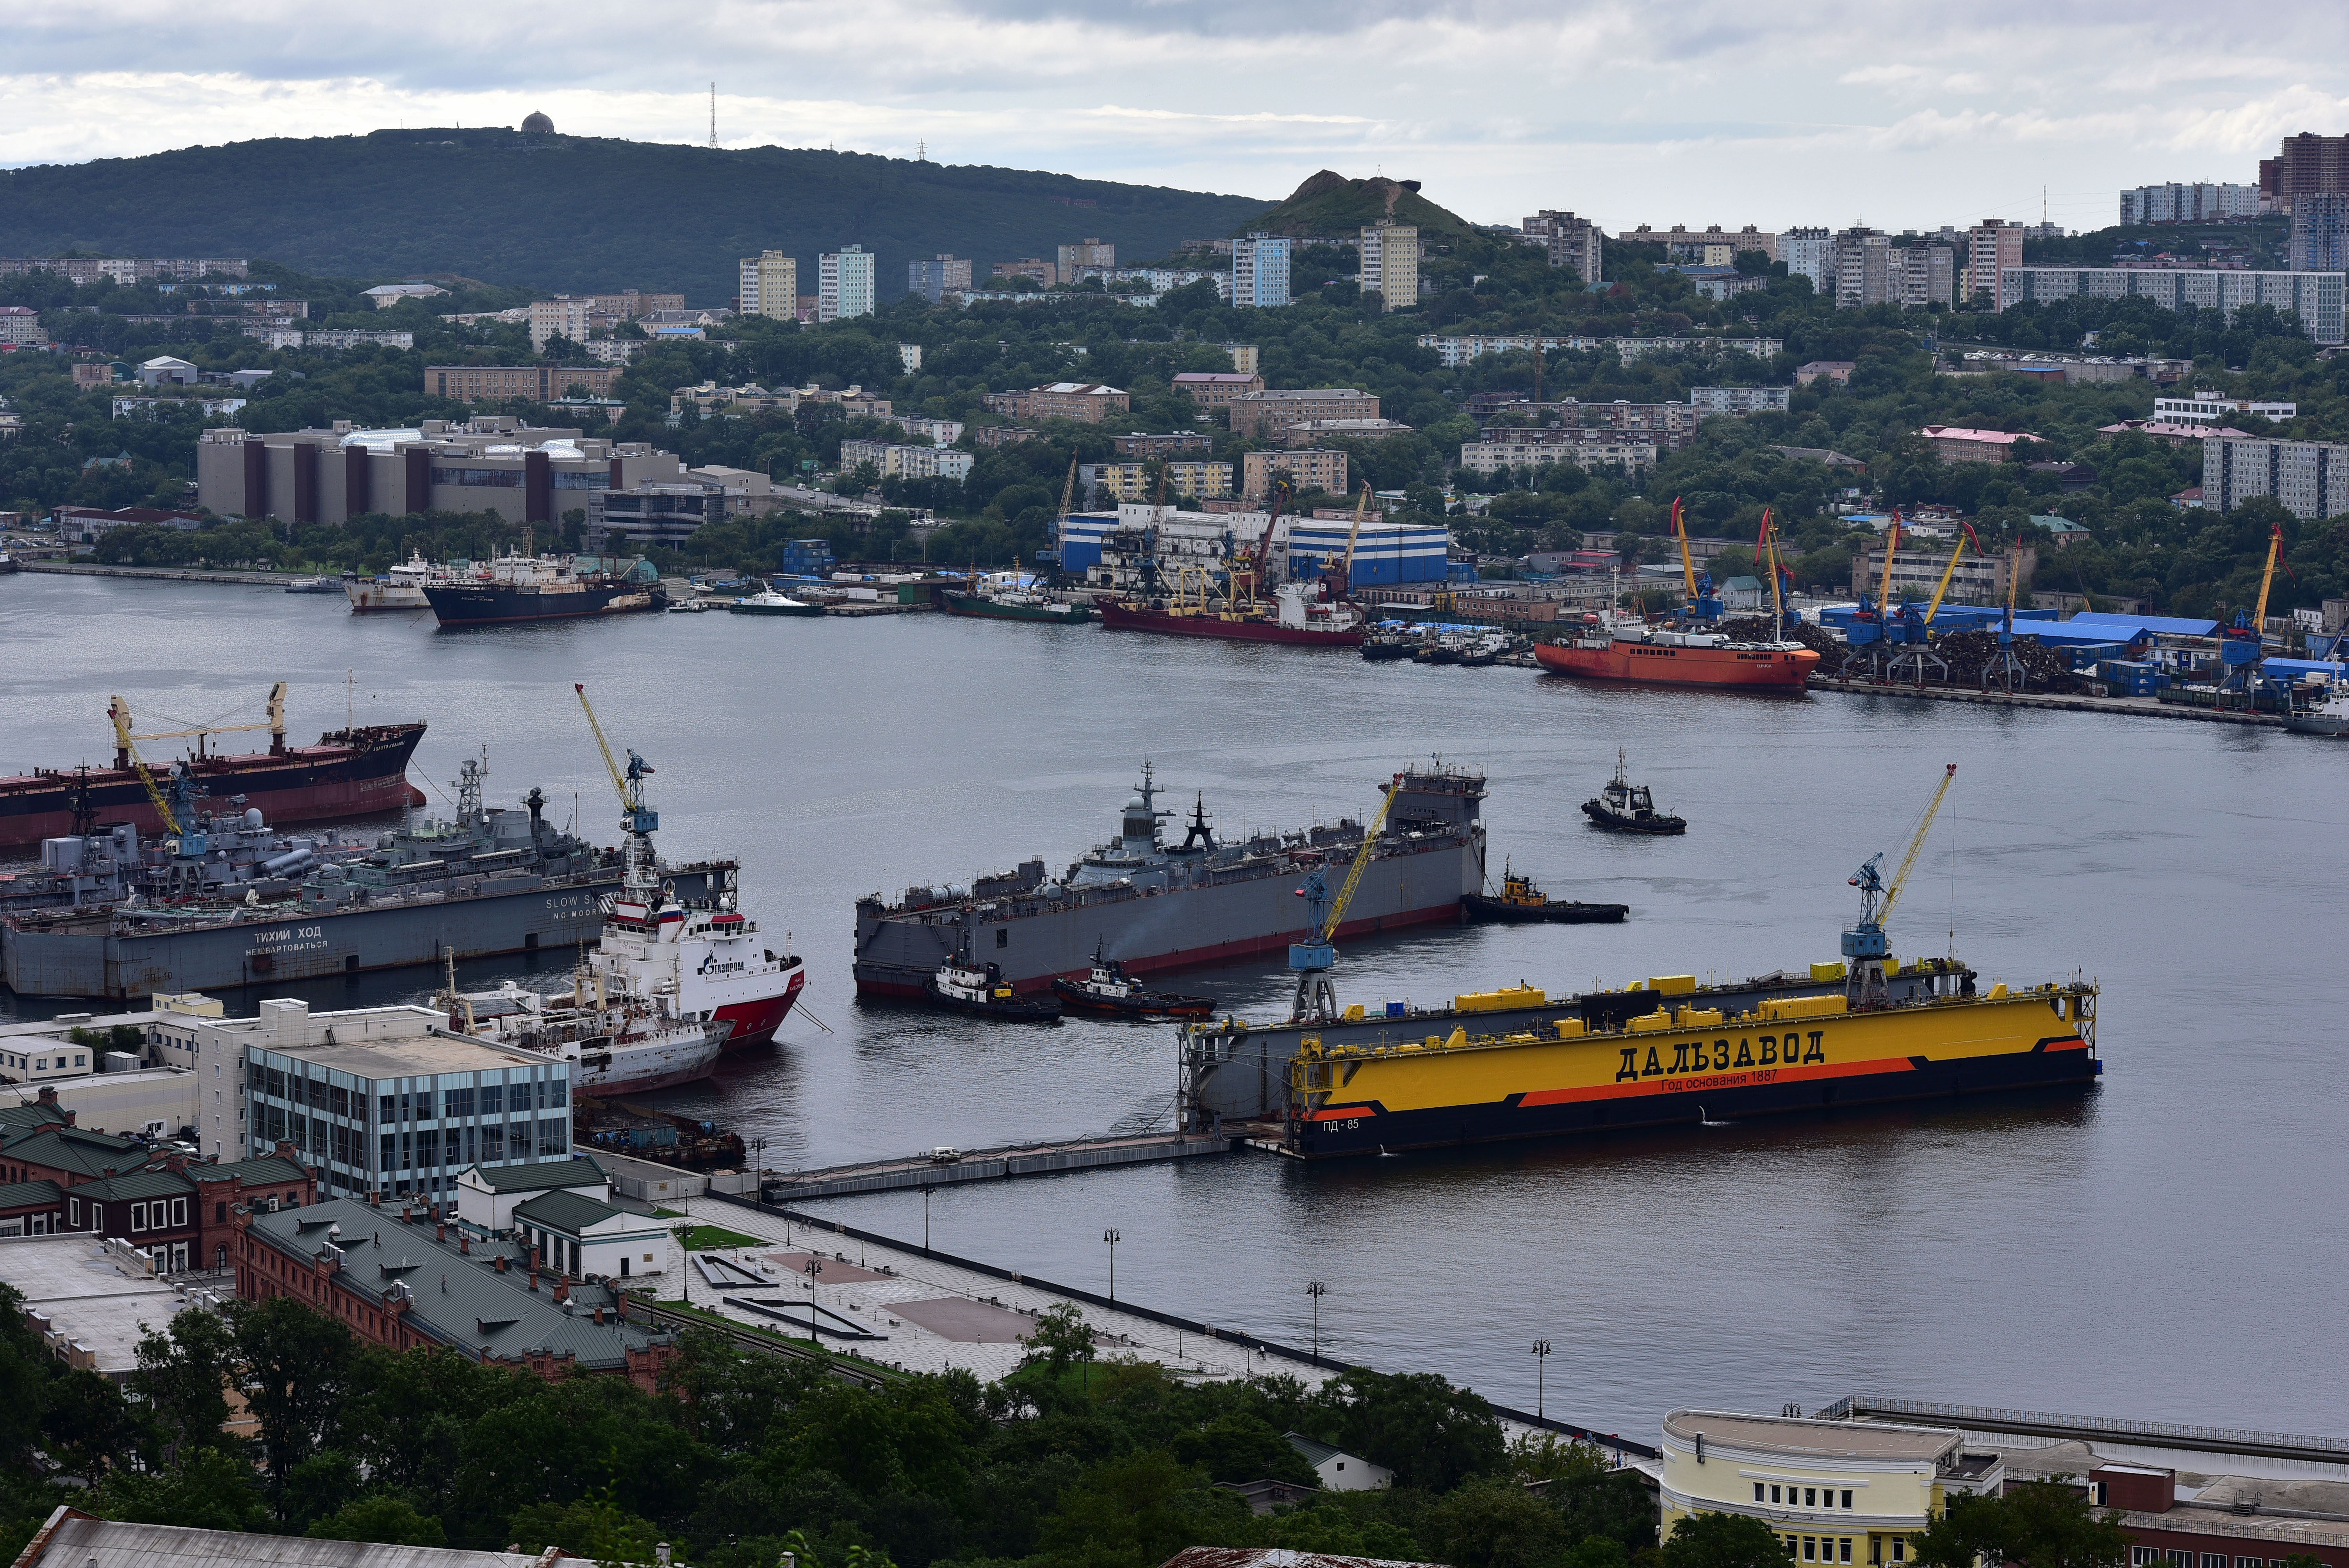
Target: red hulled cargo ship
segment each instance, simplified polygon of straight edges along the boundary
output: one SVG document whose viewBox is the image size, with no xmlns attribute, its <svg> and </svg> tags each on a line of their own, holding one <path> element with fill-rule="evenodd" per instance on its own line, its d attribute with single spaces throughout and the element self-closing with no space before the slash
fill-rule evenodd
<svg viewBox="0 0 2349 1568">
<path fill-rule="evenodd" d="M 217 802 L 237 795 L 274 824 L 349 818 L 424 805 L 427 797 L 409 784 L 405 771 L 426 727 L 421 722 L 358 727 L 324 733 L 315 747 L 285 745 L 282 684 L 271 698 L 269 723 L 192 731 L 198 746 L 184 759 L 202 794 Z M 35 845 L 44 839 L 87 831 L 94 823 L 130 822 L 145 834 L 167 830 L 127 749 L 119 740 L 112 766 L 0 777 L 0 850 Z M 268 750 L 232 756 L 208 752 L 203 743 L 210 734 L 265 727 L 272 731 Z M 167 775 L 171 769 L 157 763 L 150 770 Z"/>
<path fill-rule="evenodd" d="M 1273 617 L 1213 610 L 1162 609 L 1102 602 L 1094 606 L 1105 628 L 1142 631 L 1195 637 L 1315 646 L 1359 647 L 1366 634 L 1359 621 L 1341 626 L 1312 624 L 1290 624 Z"/>
<path fill-rule="evenodd" d="M 1818 659 L 1817 653 L 1794 642 L 1740 642 L 1714 633 L 1669 631 L 1641 627 L 1610 630 L 1597 628 L 1535 646 L 1536 658 L 1546 671 L 1585 678 L 1801 692 Z"/>
</svg>

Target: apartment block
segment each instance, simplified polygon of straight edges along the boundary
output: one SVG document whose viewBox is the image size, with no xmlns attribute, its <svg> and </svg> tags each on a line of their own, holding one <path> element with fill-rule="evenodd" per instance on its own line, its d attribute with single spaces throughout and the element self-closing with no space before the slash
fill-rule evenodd
<svg viewBox="0 0 2349 1568">
<path fill-rule="evenodd" d="M 676 455 L 646 445 L 585 438 L 582 430 L 524 427 L 511 418 L 481 417 L 465 425 L 426 419 L 418 429 L 361 430 L 344 420 L 332 428 L 255 435 L 233 426 L 205 429 L 199 438 L 196 459 L 199 503 L 219 514 L 299 522 L 341 523 L 367 512 L 495 511 L 514 524 L 553 522 L 566 510 L 585 507 L 591 491 L 630 489 L 645 480 L 679 480 L 688 473 Z"/>
<path fill-rule="evenodd" d="M 1080 269 L 1111 270 L 1116 268 L 1115 245 L 1089 236 L 1077 243 L 1059 245 L 1057 252 L 1056 282 L 1064 284 L 1072 284 L 1080 281 Z"/>
<path fill-rule="evenodd" d="M 163 258 L 102 258 L 76 256 L 0 258 L 0 273 L 57 273 L 79 286 L 110 278 L 121 284 L 160 280 L 188 281 L 212 276 L 243 278 L 249 274 L 245 259 Z"/>
<path fill-rule="evenodd" d="M 518 398 L 543 403 L 574 392 L 599 398 L 611 396 L 623 369 L 615 366 L 570 366 L 547 365 L 516 366 L 427 366 L 423 389 L 429 395 L 468 402 L 498 401 Z"/>
<path fill-rule="evenodd" d="M 1031 257 L 1017 261 L 995 263 L 991 270 L 993 276 L 999 278 L 1027 278 L 1042 287 L 1050 287 L 1059 280 L 1056 263 Z"/>
<path fill-rule="evenodd" d="M 1271 437 L 1284 447 L 1315 447 L 1333 438 L 1374 439 L 1413 432 L 1412 425 L 1381 418 L 1303 420 L 1288 424 Z"/>
<path fill-rule="evenodd" d="M 2001 279 L 2005 270 L 2023 265 L 2023 226 L 2008 221 L 1986 219 L 1968 232 L 1969 252 L 1965 289 L 1967 299 L 1996 301 L 2001 296 Z"/>
<path fill-rule="evenodd" d="M 9 305 L 0 307 L 0 343 L 22 346 L 40 346 L 48 345 L 50 339 L 40 325 L 37 310 L 28 307 Z"/>
<path fill-rule="evenodd" d="M 1444 368 L 1456 368 L 1487 354 L 1509 352 L 1542 353 L 1556 349 L 1602 350 L 1613 353 L 1625 365 L 1658 353 L 1700 353 L 1713 357 L 1724 353 L 1744 354 L 1767 361 L 1784 351 L 1784 340 L 1765 337 L 1720 337 L 1695 335 L 1678 337 L 1611 337 L 1571 335 L 1427 334 L 1415 339 L 1418 346 L 1434 351 Z"/>
<path fill-rule="evenodd" d="M 1260 451 L 1243 454 L 1242 500 L 1259 505 L 1268 497 L 1275 476 L 1286 475 L 1298 492 L 1317 490 L 1338 495 L 1348 493 L 1348 454 L 1339 450 L 1308 449 L 1293 450 Z"/>
<path fill-rule="evenodd" d="M 529 307 L 529 329 L 533 352 L 541 352 L 549 339 L 558 335 L 576 344 L 585 344 L 594 330 L 608 330 L 613 322 L 609 316 L 594 311 L 590 300 L 559 296 L 552 300 L 533 302 Z"/>
<path fill-rule="evenodd" d="M 1838 309 L 1862 308 L 1889 303 L 1891 298 L 1892 255 L 1890 236 L 1866 229 L 1851 229 L 1836 236 L 1836 302 Z"/>
<path fill-rule="evenodd" d="M 1697 387 L 1691 389 L 1691 403 L 1701 418 L 1715 414 L 1736 416 L 1764 412 L 1787 412 L 1790 405 L 1791 387 L 1784 386 L 1770 387 Z"/>
<path fill-rule="evenodd" d="M 2006 602 L 2011 573 L 2029 581 L 2036 568 L 2035 549 L 2026 546 L 2020 550 L 1983 555 L 1969 550 L 1961 556 L 1951 581 L 1949 598 L 1959 603 L 1998 604 Z M 1949 566 L 1949 551 L 1937 542 L 1934 546 L 1912 549 L 1904 545 L 1893 553 L 1891 592 L 1894 603 L 1905 597 L 1930 601 Z M 1855 551 L 1852 570 L 1853 593 L 1873 596 L 1883 584 L 1885 563 L 1884 547 L 1879 544 Z"/>
<path fill-rule="evenodd" d="M 1895 251 L 1898 279 L 1897 302 L 1907 307 L 1920 308 L 1937 304 L 1949 310 L 1956 305 L 1954 249 L 1944 245 L 1913 245 Z"/>
<path fill-rule="evenodd" d="M 1660 243 L 1666 247 L 1668 260 L 1711 264 L 1733 264 L 1734 255 L 1741 252 L 1760 252 L 1774 262 L 1780 259 L 1777 249 L 1778 236 L 1748 224 L 1737 231 L 1727 231 L 1713 223 L 1703 230 L 1692 230 L 1680 224 L 1660 231 L 1643 223 L 1634 230 L 1618 234 L 1618 239 L 1626 242 Z M 1719 263 L 1711 262 L 1708 253 L 1726 253 Z"/>
<path fill-rule="evenodd" d="M 1204 410 L 1228 407 L 1236 397 L 1264 390 L 1264 377 L 1255 373 L 1222 372 L 1184 372 L 1172 377 L 1173 390 L 1188 395 L 1195 407 Z"/>
<path fill-rule="evenodd" d="M 1808 277 L 1816 294 L 1825 294 L 1834 288 L 1837 279 L 1833 232 L 1824 227 L 1790 229 L 1777 235 L 1777 260 L 1786 263 L 1789 274 Z"/>
<path fill-rule="evenodd" d="M 1358 283 L 1364 293 L 1378 292 L 1382 298 L 1382 309 L 1389 312 L 1416 305 L 1419 296 L 1420 237 L 1418 228 L 1384 220 L 1360 230 Z"/>
<path fill-rule="evenodd" d="M 2018 303 L 2084 296 L 2103 298 L 2146 297 L 2170 310 L 2188 306 L 2221 310 L 2229 317 L 2246 304 L 2266 304 L 2296 313 L 2305 334 L 2321 346 L 2344 343 L 2345 273 L 2190 269 L 2016 267 L 2006 268 L 2000 275 L 1998 300 L 2002 311 Z"/>
<path fill-rule="evenodd" d="M 1205 452 L 1211 449 L 1212 442 L 1208 435 L 1185 432 L 1167 434 L 1149 434 L 1135 432 L 1112 438 L 1112 447 L 1120 457 L 1131 459 L 1164 458 L 1188 451 Z"/>
<path fill-rule="evenodd" d="M 743 317 L 758 316 L 784 321 L 797 321 L 798 281 L 796 256 L 770 249 L 754 257 L 741 258 L 739 263 L 740 279 L 739 309 Z"/>
<path fill-rule="evenodd" d="M 988 410 L 1019 421 L 1059 418 L 1099 424 L 1112 412 L 1130 411 L 1130 397 L 1126 391 L 1104 385 L 1061 382 L 1024 391 L 987 394 L 982 400 Z"/>
<path fill-rule="evenodd" d="M 908 262 L 908 292 L 935 304 L 940 303 L 948 293 L 966 294 L 973 288 L 972 260 L 939 253 L 934 257 Z"/>
<path fill-rule="evenodd" d="M 820 253 L 817 318 L 820 323 L 874 315 L 877 304 L 875 257 L 859 245 L 849 245 L 840 252 Z"/>
<path fill-rule="evenodd" d="M 2287 265 L 2294 272 L 2349 272 L 2349 192 L 2308 192 L 2296 198 L 2290 218 Z"/>
<path fill-rule="evenodd" d="M 1233 470 L 1230 463 L 1198 460 L 1169 460 L 1163 463 L 1168 494 L 1183 500 L 1225 500 L 1233 495 Z M 1099 486 L 1121 502 L 1149 503 L 1156 500 L 1156 482 L 1148 462 L 1126 461 L 1080 465 L 1078 477 L 1081 485 Z"/>
<path fill-rule="evenodd" d="M 1619 439 L 1578 440 L 1533 439 L 1540 431 L 1488 431 L 1486 439 L 1462 445 L 1459 467 L 1485 480 L 1505 468 L 1520 474 L 1546 466 L 1568 462 L 1588 472 L 1612 472 L 1627 476 L 1655 466 L 1660 450 L 1652 441 Z"/>
<path fill-rule="evenodd" d="M 2306 133 L 2281 139 L 2278 158 L 2259 161 L 2259 182 L 2263 209 L 2290 213 L 2301 195 L 2349 192 L 2349 135 L 2327 136 Z"/>
<path fill-rule="evenodd" d="M 2119 192 L 2119 225 L 2129 226 L 2189 222 L 2230 222 L 2245 221 L 2258 216 L 2261 209 L 2260 188 L 2256 185 L 2201 182 L 2172 183 L 2141 186 Z"/>
<path fill-rule="evenodd" d="M 2015 443 L 2027 438 L 2025 434 L 1982 428 L 1927 425 L 1919 433 L 1935 457 L 1947 463 L 1976 462 L 2002 463 L 2007 460 Z"/>
<path fill-rule="evenodd" d="M 852 439 L 842 441 L 840 469 L 844 474 L 870 462 L 882 478 L 967 480 L 972 468 L 973 454 L 947 448 L 916 446 L 868 439 Z"/>
<path fill-rule="evenodd" d="M 2256 496 L 2272 496 L 2302 521 L 2318 521 L 2349 510 L 2349 445 L 2271 439 L 2242 436 L 2228 428 L 2212 428 L 2203 444 L 2202 500 L 2206 510 L 2226 511 Z"/>
<path fill-rule="evenodd" d="M 1350 387 L 1254 391 L 1236 396 L 1229 404 L 1231 428 L 1235 433 L 1250 437 L 1275 434 L 1290 424 L 1317 419 L 1380 418 L 1379 397 Z"/>
<path fill-rule="evenodd" d="M 2153 418 L 2156 422 L 2212 424 L 2228 413 L 2250 413 L 2272 420 L 2285 420 L 2297 417 L 2297 402 L 2231 398 L 2212 391 L 2199 389 L 2189 397 L 2155 397 Z"/>
<path fill-rule="evenodd" d="M 1291 303 L 1290 280 L 1291 240 L 1254 232 L 1244 238 L 1231 242 L 1232 267 L 1231 302 L 1235 306 L 1263 308 L 1284 306 Z"/>
</svg>

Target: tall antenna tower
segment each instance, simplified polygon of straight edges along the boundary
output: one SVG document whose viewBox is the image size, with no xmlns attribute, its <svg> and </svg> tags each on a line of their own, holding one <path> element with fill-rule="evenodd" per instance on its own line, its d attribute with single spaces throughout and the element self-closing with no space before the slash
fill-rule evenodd
<svg viewBox="0 0 2349 1568">
<path fill-rule="evenodd" d="M 917 161 L 926 161 L 926 139 L 917 140 Z"/>
<path fill-rule="evenodd" d="M 713 80 L 709 86 L 709 147 L 715 150 L 719 146 L 716 120 L 716 84 Z"/>
</svg>

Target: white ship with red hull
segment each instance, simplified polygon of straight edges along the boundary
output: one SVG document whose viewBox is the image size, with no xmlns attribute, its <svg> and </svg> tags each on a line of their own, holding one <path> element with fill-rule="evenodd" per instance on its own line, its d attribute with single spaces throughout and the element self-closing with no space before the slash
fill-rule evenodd
<svg viewBox="0 0 2349 1568">
<path fill-rule="evenodd" d="M 758 925 L 734 908 L 733 870 L 730 866 L 713 879 L 713 899 L 689 905 L 669 896 L 657 903 L 626 893 L 612 900 L 599 944 L 587 959 L 595 972 L 624 984 L 635 994 L 671 997 L 680 1012 L 730 1024 L 724 1047 L 730 1052 L 770 1045 L 805 983 L 804 968 L 797 955 L 776 954 L 760 940 Z"/>
</svg>

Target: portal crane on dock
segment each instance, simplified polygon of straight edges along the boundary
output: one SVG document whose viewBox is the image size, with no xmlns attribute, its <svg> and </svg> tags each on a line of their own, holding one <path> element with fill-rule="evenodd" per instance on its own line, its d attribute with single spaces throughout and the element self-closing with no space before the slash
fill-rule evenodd
<svg viewBox="0 0 2349 1568">
<path fill-rule="evenodd" d="M 1884 963 L 1889 949 L 1883 927 L 1922 850 L 1935 819 L 1952 783 L 1957 764 L 1945 764 L 1945 775 L 1925 809 L 1898 869 L 1888 883 L 1881 875 L 1882 852 L 1872 855 L 1848 881 L 1862 893 L 1862 913 L 1857 925 L 1842 933 L 1841 949 L 1847 966 L 1847 995 L 1854 1009 L 1882 1005 L 1885 999 Z"/>
<path fill-rule="evenodd" d="M 1247 595 L 1252 601 L 1259 594 L 1264 584 L 1274 532 L 1282 511 L 1292 494 L 1289 480 L 1284 476 L 1275 479 L 1270 489 L 1270 506 L 1267 522 L 1261 535 L 1245 553 L 1245 564 L 1232 568 L 1228 588 L 1230 601 L 1237 606 L 1240 601 L 1241 586 L 1245 580 Z"/>
<path fill-rule="evenodd" d="M 584 684 L 574 683 L 574 688 L 624 810 L 621 823 L 626 841 L 624 889 L 632 896 L 649 902 L 657 891 L 657 865 L 650 836 L 658 829 L 658 814 L 645 804 L 642 779 L 657 770 L 629 748 L 626 770 L 618 764 L 585 692 Z"/>
<path fill-rule="evenodd" d="M 1402 775 L 1397 775 L 1387 788 L 1381 806 L 1365 826 L 1361 842 L 1335 900 L 1327 903 L 1327 884 L 1321 868 L 1315 869 L 1297 893 L 1309 901 L 1313 922 L 1307 941 L 1289 946 L 1289 966 L 1298 975 L 1291 1023 L 1336 1021 L 1336 998 L 1326 976 L 1335 962 L 1334 938 L 1374 851 L 1383 823 L 1401 791 Z"/>
<path fill-rule="evenodd" d="M 130 712 L 124 699 L 118 695 L 111 696 L 109 713 L 116 732 L 119 752 L 128 766 L 135 769 L 158 816 L 168 832 L 174 838 L 181 836 L 183 830 L 155 776 L 138 752 L 131 728 Z"/>
<path fill-rule="evenodd" d="M 2248 621 L 2240 610 L 2233 624 L 2221 631 L 2220 652 L 2223 677 L 2218 689 L 2221 695 L 2234 690 L 2243 693 L 2249 704 L 2255 706 L 2260 669 L 2264 658 L 2263 640 L 2266 611 L 2273 577 L 2281 557 L 2283 543 L 2280 526 L 2271 525 L 2271 536 L 2266 557 L 2258 601 Z"/>
</svg>

